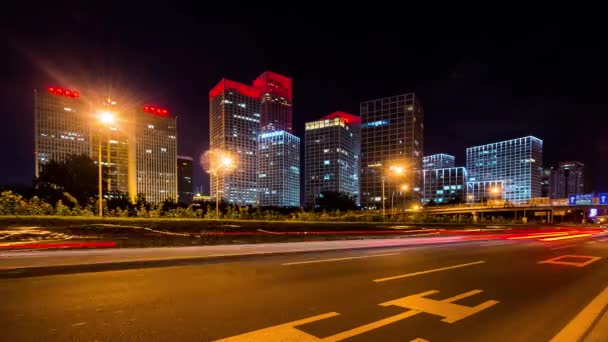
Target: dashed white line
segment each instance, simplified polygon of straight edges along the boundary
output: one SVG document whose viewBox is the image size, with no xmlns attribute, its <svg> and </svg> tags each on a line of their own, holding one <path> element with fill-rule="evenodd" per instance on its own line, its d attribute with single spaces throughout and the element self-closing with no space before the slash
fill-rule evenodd
<svg viewBox="0 0 608 342">
<path fill-rule="evenodd" d="M 318 263 L 327 262 L 331 262 L 347 260 L 356 259 L 369 258 L 387 256 L 396 255 L 401 253 L 388 253 L 386 254 L 377 254 L 361 256 L 350 257 L 338 258 L 329 259 L 313 260 L 296 262 L 284 263 L 280 265 L 285 266 L 304 264 Z"/>
<path fill-rule="evenodd" d="M 483 263 L 486 261 L 476 261 L 474 262 L 468 263 L 449 266 L 441 268 L 434 269 L 405 274 L 389 277 L 372 280 L 375 282 L 381 282 L 398 279 L 410 277 L 420 275 L 437 272 L 448 270 L 465 267 L 471 266 Z"/>
</svg>

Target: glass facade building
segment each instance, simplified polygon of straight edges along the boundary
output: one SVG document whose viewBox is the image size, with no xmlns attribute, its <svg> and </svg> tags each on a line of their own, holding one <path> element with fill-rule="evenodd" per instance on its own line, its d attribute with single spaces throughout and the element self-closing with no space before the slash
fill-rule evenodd
<svg viewBox="0 0 608 342">
<path fill-rule="evenodd" d="M 433 154 L 435 155 L 423 156 L 423 169 L 428 170 L 428 169 L 451 168 L 455 167 L 455 157 L 451 155 L 445 154 Z"/>
<path fill-rule="evenodd" d="M 265 132 L 259 135 L 258 164 L 258 172 L 259 206 L 265 206 L 290 207 L 300 207 L 300 139 L 292 134 L 284 131 L 274 131 L 272 132 Z"/>
<path fill-rule="evenodd" d="M 39 176 L 41 170 L 50 160 L 63 161 L 70 155 L 86 154 L 91 156 L 91 124 L 92 114 L 88 112 L 79 92 L 61 88 L 51 87 L 43 91 L 34 90 L 35 134 L 35 177 Z"/>
<path fill-rule="evenodd" d="M 229 203 L 244 205 L 254 205 L 258 203 L 257 165 L 258 137 L 260 130 L 260 89 L 237 82 L 223 79 L 210 92 L 210 149 L 220 149 L 230 151 L 236 158 L 236 169 L 224 177 L 211 175 L 211 189 L 215 189 L 219 184 L 219 196 Z"/>
<path fill-rule="evenodd" d="M 549 197 L 554 198 L 566 198 L 570 195 L 585 194 L 584 164 L 577 161 L 561 162 L 558 167 L 552 169 L 549 180 Z"/>
<path fill-rule="evenodd" d="M 318 196 L 325 191 L 341 192 L 358 198 L 359 192 L 358 162 L 360 119 L 356 116 L 342 112 L 336 112 L 325 117 L 320 120 L 306 123 L 305 128 L 305 190 L 304 203 L 306 207 L 313 207 Z"/>
<path fill-rule="evenodd" d="M 431 202 L 438 204 L 453 204 L 466 202 L 467 178 L 467 170 L 463 167 L 451 167 L 447 168 L 426 169 L 422 171 L 423 183 L 423 203 L 427 204 Z"/>
<path fill-rule="evenodd" d="M 379 209 L 382 205 L 382 179 L 385 179 L 385 201 L 392 193 L 396 193 L 394 200 L 398 203 L 405 203 L 409 201 L 419 202 L 421 198 L 422 179 L 419 172 L 422 168 L 423 135 L 424 131 L 424 114 L 422 106 L 414 93 L 405 94 L 368 101 L 360 103 L 361 125 L 361 207 L 368 209 Z M 402 177 L 396 177 L 390 174 L 389 168 L 394 165 L 402 165 L 406 171 Z M 410 190 L 403 193 L 400 189 L 405 183 Z"/>
<path fill-rule="evenodd" d="M 260 90 L 260 106 L 261 120 L 260 125 L 261 131 L 285 131 L 289 133 L 293 133 L 293 115 L 292 92 L 292 80 L 291 78 L 267 71 L 254 80 L 253 85 Z"/>
<path fill-rule="evenodd" d="M 518 204 L 525 203 L 531 198 L 541 197 L 541 192 L 543 156 L 542 152 L 543 144 L 542 140 L 532 136 L 518 138 L 480 146 L 466 148 L 466 162 L 469 179 L 467 185 L 467 195 L 471 196 L 470 201 L 481 201 L 485 199 L 500 199 Z M 495 195 L 496 190 L 499 194 Z"/>
<path fill-rule="evenodd" d="M 193 174 L 193 158 L 188 156 L 179 156 L 178 154 L 177 159 L 178 188 L 178 202 L 189 204 L 193 201 L 193 184 L 192 180 Z"/>
</svg>

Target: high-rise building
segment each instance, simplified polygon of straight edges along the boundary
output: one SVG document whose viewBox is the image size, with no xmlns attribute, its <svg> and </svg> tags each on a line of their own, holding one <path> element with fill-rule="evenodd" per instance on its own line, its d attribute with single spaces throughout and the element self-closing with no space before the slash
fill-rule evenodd
<svg viewBox="0 0 608 342">
<path fill-rule="evenodd" d="M 455 167 L 455 157 L 451 155 L 440 153 L 442 154 L 436 154 L 423 157 L 423 169 L 428 170 L 428 169 L 451 168 Z"/>
<path fill-rule="evenodd" d="M 519 204 L 526 203 L 529 199 L 541 196 L 542 158 L 542 140 L 532 136 L 520 138 L 484 145 L 467 148 L 466 152 L 467 160 L 466 164 L 469 178 L 467 184 L 467 195 L 472 195 L 469 201 L 481 201 L 487 199 L 500 199 Z"/>
<path fill-rule="evenodd" d="M 554 198 L 566 198 L 570 195 L 583 194 L 585 193 L 584 164 L 577 161 L 570 161 L 568 162 L 561 162 L 557 168 L 552 169 L 549 182 L 549 197 Z"/>
<path fill-rule="evenodd" d="M 55 87 L 50 87 L 45 90 L 34 90 L 35 126 L 35 174 L 37 178 L 45 164 L 51 160 L 63 161 L 70 155 L 91 154 L 91 128 L 90 124 L 92 117 L 78 91 Z"/>
<path fill-rule="evenodd" d="M 192 180 L 193 174 L 193 158 L 188 156 L 181 156 L 177 155 L 177 166 L 178 188 L 178 198 L 179 202 L 189 204 L 193 201 L 193 184 Z"/>
<path fill-rule="evenodd" d="M 168 110 L 152 106 L 145 106 L 141 109 L 134 112 L 133 121 L 135 159 L 136 181 L 137 194 L 145 197 L 147 201 L 156 203 L 168 200 L 177 201 L 178 197 L 177 160 L 177 118 L 170 116 Z"/>
<path fill-rule="evenodd" d="M 541 183 L 541 197 L 550 197 L 550 181 L 551 175 L 555 167 L 551 166 L 543 168 L 542 172 Z"/>
<path fill-rule="evenodd" d="M 258 88 L 233 81 L 223 79 L 209 92 L 210 106 L 210 148 L 228 150 L 236 156 L 236 169 L 229 174 L 222 176 L 211 175 L 211 189 L 215 189 L 219 185 L 220 196 L 230 203 L 245 205 L 258 203 L 258 180 L 257 163 L 258 137 L 260 130 L 260 92 Z"/>
<path fill-rule="evenodd" d="M 448 168 L 444 168 L 426 169 L 422 171 L 423 181 L 423 202 L 427 204 L 432 201 L 436 204 L 445 204 L 466 202 L 467 176 L 467 170 L 463 167 L 452 167 Z"/>
<path fill-rule="evenodd" d="M 260 90 L 260 108 L 261 118 L 260 127 L 261 131 L 285 131 L 289 133 L 293 133 L 293 119 L 292 90 L 292 80 L 291 78 L 267 71 L 258 77 L 253 83 L 254 87 Z"/>
<path fill-rule="evenodd" d="M 141 109 L 136 109 L 118 106 L 114 100 L 85 97 L 86 101 L 81 100 L 80 92 L 52 86 L 45 92 L 35 91 L 35 148 L 36 152 L 35 173 L 37 177 L 45 163 L 52 159 L 60 161 L 72 154 L 88 154 L 96 163 L 101 159 L 102 165 L 108 168 L 109 177 L 104 180 L 104 197 L 116 192 L 128 193 L 133 200 L 138 195 L 142 195 L 150 202 L 159 202 L 168 199 L 177 200 L 176 148 L 177 142 L 176 119 L 169 116 L 167 109 L 146 106 Z M 98 122 L 97 114 L 102 111 L 115 112 L 116 120 L 108 125 L 103 125 Z"/>
<path fill-rule="evenodd" d="M 313 207 L 318 196 L 324 191 L 341 192 L 351 196 L 355 196 L 359 201 L 359 181 L 360 117 L 342 112 L 335 112 L 318 121 L 308 122 L 305 127 L 305 196 L 304 201 L 306 207 Z"/>
<path fill-rule="evenodd" d="M 396 193 L 394 200 L 398 203 L 405 203 L 409 201 L 419 201 L 422 184 L 420 173 L 422 166 L 423 136 L 424 128 L 424 114 L 422 106 L 414 93 L 405 94 L 368 101 L 360 103 L 361 123 L 361 204 L 363 208 L 372 209 L 378 209 L 382 207 L 382 190 L 383 178 L 385 183 L 384 200 Z M 400 175 L 391 173 L 391 168 L 396 166 L 405 172 Z M 407 185 L 410 190 L 405 192 L 400 191 L 403 185 Z"/>
<path fill-rule="evenodd" d="M 268 131 L 259 135 L 258 164 L 258 172 L 259 206 L 300 207 L 300 139 L 292 134 L 285 131 Z"/>
</svg>

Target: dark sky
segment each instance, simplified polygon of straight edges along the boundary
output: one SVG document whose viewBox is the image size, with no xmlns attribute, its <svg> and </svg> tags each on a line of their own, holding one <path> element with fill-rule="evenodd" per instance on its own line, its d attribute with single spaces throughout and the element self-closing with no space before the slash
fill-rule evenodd
<svg viewBox="0 0 608 342">
<path fill-rule="evenodd" d="M 328 4 L 308 2 L 302 7 L 281 5 L 266 8 L 252 1 L 246 8 L 233 1 L 221 6 L 208 4 L 196 6 L 177 5 L 171 8 L 104 3 L 98 5 L 49 3 L 48 7 L 32 5 L 22 9 L 2 8 L 0 27 L 0 77 L 0 113 L 3 119 L 0 129 L 0 146 L 4 161 L 0 170 L 0 183 L 30 183 L 33 172 L 33 89 L 54 85 L 83 89 L 92 86 L 133 94 L 149 102 L 166 106 L 178 115 L 179 153 L 197 158 L 208 146 L 208 91 L 223 77 L 249 83 L 263 71 L 270 70 L 292 77 L 294 81 L 294 117 L 297 136 L 302 136 L 304 123 L 337 110 L 358 114 L 359 101 L 416 91 L 425 108 L 425 154 L 445 152 L 457 156 L 457 164 L 464 165 L 465 147 L 532 134 L 544 140 L 544 164 L 567 160 L 580 160 L 587 165 L 593 191 L 608 191 L 608 128 L 606 85 L 608 78 L 607 32 L 603 18 L 593 18 L 593 9 L 582 9 L 582 17 L 569 7 L 561 13 L 519 7 L 514 15 L 504 9 L 428 8 L 401 7 L 376 3 L 365 8 L 352 1 L 331 9 Z M 200 168 L 195 177 L 196 184 L 207 184 Z"/>
</svg>

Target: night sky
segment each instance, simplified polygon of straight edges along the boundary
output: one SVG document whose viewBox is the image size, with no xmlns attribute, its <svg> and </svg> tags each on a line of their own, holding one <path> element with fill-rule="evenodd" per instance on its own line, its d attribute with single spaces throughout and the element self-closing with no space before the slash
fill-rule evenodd
<svg viewBox="0 0 608 342">
<path fill-rule="evenodd" d="M 607 106 L 608 57 L 604 19 L 590 17 L 591 8 L 582 17 L 569 8 L 563 14 L 521 8 L 516 16 L 499 9 L 473 11 L 461 8 L 426 9 L 391 5 L 362 8 L 352 1 L 334 9 L 307 1 L 307 7 L 291 8 L 284 5 L 266 8 L 253 2 L 246 8 L 232 2 L 219 6 L 165 8 L 104 3 L 98 6 L 79 4 L 62 5 L 48 2 L 48 6 L 33 5 L 22 9 L 3 8 L 0 25 L 1 54 L 0 59 L 0 143 L 3 163 L 0 169 L 0 184 L 30 183 L 33 176 L 33 89 L 55 85 L 84 90 L 91 86 L 113 93 L 128 93 L 148 102 L 165 106 L 178 116 L 178 153 L 197 158 L 208 146 L 208 91 L 223 77 L 250 84 L 262 71 L 270 70 L 294 78 L 294 118 L 296 135 L 302 137 L 304 123 L 340 109 L 358 115 L 359 102 L 413 91 L 421 98 L 425 111 L 425 154 L 446 153 L 455 155 L 457 164 L 464 165 L 465 147 L 532 134 L 543 139 L 545 164 L 578 159 L 586 164 L 592 191 L 608 191 L 608 125 Z M 207 178 L 199 167 L 194 182 L 208 189 Z"/>
</svg>

